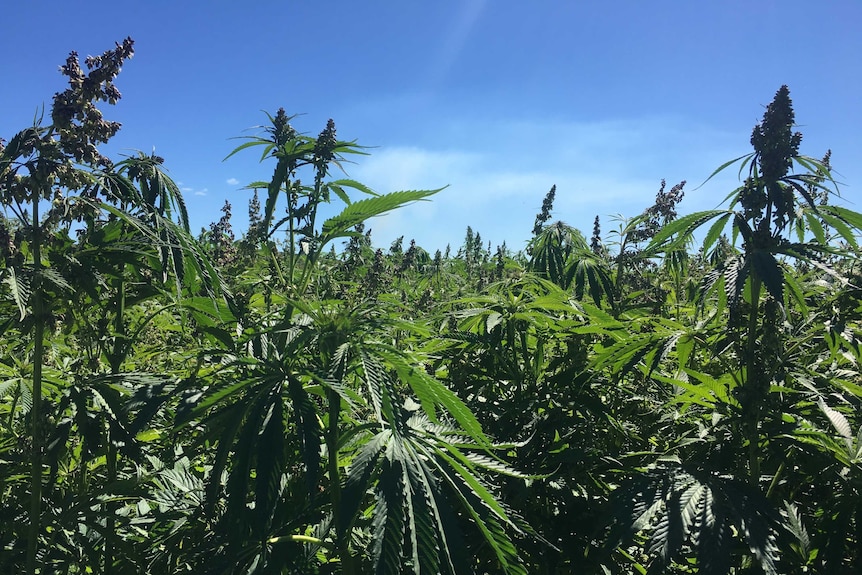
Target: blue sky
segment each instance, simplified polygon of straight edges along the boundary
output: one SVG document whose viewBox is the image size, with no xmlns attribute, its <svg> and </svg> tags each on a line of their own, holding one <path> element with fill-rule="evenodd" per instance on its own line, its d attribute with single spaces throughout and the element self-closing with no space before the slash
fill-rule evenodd
<svg viewBox="0 0 862 575">
<path fill-rule="evenodd" d="M 590 233 L 594 216 L 601 216 L 604 233 L 612 231 L 616 214 L 633 217 L 653 202 L 660 180 L 689 182 L 681 212 L 715 207 L 736 185 L 735 171 L 694 190 L 720 163 L 750 151 L 750 131 L 781 84 L 789 85 L 803 139 L 802 152 L 819 158 L 830 147 L 845 204 L 862 211 L 862 147 L 860 143 L 862 76 L 862 1 L 724 0 L 720 2 L 512 0 L 245 2 L 210 0 L 126 2 L 32 0 L 7 4 L 3 10 L 0 137 L 8 138 L 31 123 L 37 108 L 65 85 L 57 69 L 71 49 L 84 56 L 100 53 L 128 35 L 135 40 L 136 53 L 116 82 L 124 97 L 117 106 L 103 108 L 106 118 L 123 122 L 123 129 L 106 150 L 112 157 L 129 150 L 156 151 L 185 192 L 194 232 L 218 219 L 225 198 L 233 204 L 235 229 L 244 229 L 250 192 L 239 189 L 246 183 L 269 178 L 272 168 L 252 153 L 222 161 L 246 129 L 266 121 L 262 111 L 285 107 L 298 130 L 316 135 L 332 117 L 340 136 L 374 148 L 347 171 L 379 192 L 449 186 L 432 200 L 371 221 L 374 244 L 385 247 L 400 234 L 430 250 L 461 245 L 468 224 L 493 243 L 523 248 L 547 189 L 558 185 L 554 216 Z"/>
</svg>

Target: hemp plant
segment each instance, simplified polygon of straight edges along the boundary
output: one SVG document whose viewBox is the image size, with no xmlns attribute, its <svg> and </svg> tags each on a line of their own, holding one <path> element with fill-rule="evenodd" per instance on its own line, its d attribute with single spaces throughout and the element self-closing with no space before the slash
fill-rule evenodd
<svg viewBox="0 0 862 575">
<path fill-rule="evenodd" d="M 624 338 L 597 356 L 593 367 L 613 364 L 629 370 L 637 364 L 648 378 L 674 386 L 674 402 L 681 412 L 696 405 L 706 408 L 712 434 L 724 434 L 711 455 L 676 465 L 659 464 L 617 491 L 616 501 L 630 501 L 621 506 L 624 526 L 630 535 L 648 528 L 653 532 L 648 547 L 653 559 L 649 572 L 659 572 L 681 553 L 684 540 L 697 556 L 698 573 L 726 573 L 730 566 L 734 538 L 742 539 L 764 573 L 778 573 L 780 532 L 801 533 L 805 530 L 793 526 L 795 512 L 785 511 L 783 521 L 773 499 L 794 496 L 794 489 L 787 490 L 785 476 L 793 474 L 792 449 L 781 449 L 790 440 L 806 445 L 806 430 L 791 423 L 809 420 L 817 406 L 829 417 L 832 413 L 822 406 L 830 383 L 817 376 L 811 358 L 800 357 L 800 351 L 830 340 L 808 328 L 816 322 L 808 306 L 812 294 L 806 293 L 799 275 L 800 264 L 821 274 L 819 283 L 850 284 L 832 264 L 835 255 L 851 257 L 858 248 L 856 236 L 862 228 L 862 214 L 821 201 L 838 190 L 827 163 L 799 154 L 802 135 L 794 130 L 794 113 L 788 88 L 782 85 L 751 134 L 753 152 L 721 165 L 706 181 L 737 162 L 745 179 L 728 197 L 729 208 L 697 212 L 666 223 L 643 251 L 648 258 L 662 254 L 666 262 L 692 241 L 693 233 L 710 221 L 701 247 L 705 262 L 716 262 L 701 284 L 697 312 L 703 317 L 695 331 L 668 319 L 651 333 Z M 731 455 L 734 471 L 714 467 L 715 461 Z M 836 231 L 846 245 L 838 248 L 825 233 L 827 227 Z M 731 227 L 731 245 L 722 240 L 726 228 Z M 717 504 L 723 498 L 740 504 Z M 791 501 L 785 501 L 785 509 L 795 509 Z M 715 306 L 706 312 L 707 302 Z"/>
<path fill-rule="evenodd" d="M 44 125 L 41 119 L 32 126 L 16 134 L 0 152 L 0 202 L 16 215 L 25 237 L 20 251 L 29 255 L 18 269 L 7 268 L 3 271 L 11 285 L 21 312 L 21 321 L 32 334 L 32 404 L 30 410 L 31 453 L 30 458 L 31 499 L 26 573 L 37 572 L 38 539 L 42 528 L 41 503 L 45 425 L 42 412 L 42 369 L 44 358 L 45 330 L 51 314 L 51 302 L 46 293 L 62 287 L 63 280 L 46 268 L 43 250 L 50 226 L 56 217 L 55 210 L 63 206 L 62 190 L 81 190 L 93 184 L 92 171 L 110 168 L 111 162 L 98 151 L 97 146 L 108 141 L 121 128 L 119 123 L 104 120 L 95 102 L 115 103 L 122 97 L 114 82 L 124 61 L 133 56 L 133 41 L 128 37 L 113 49 L 85 59 L 86 74 L 82 69 L 76 52 L 71 52 L 60 72 L 68 78 L 69 88 L 54 95 L 50 124 Z M 41 209 L 47 205 L 53 206 L 44 220 Z"/>
<path fill-rule="evenodd" d="M 262 247 L 269 257 L 281 287 L 287 289 L 295 296 L 301 296 L 307 286 L 317 262 L 329 242 L 341 237 L 354 237 L 357 233 L 351 229 L 369 218 L 380 215 L 414 201 L 424 199 L 440 190 L 402 191 L 380 195 L 361 183 L 348 178 L 330 180 L 329 176 L 333 167 L 343 170 L 347 155 L 364 154 L 363 148 L 354 141 L 337 140 L 335 124 L 331 119 L 316 138 L 299 133 L 290 123 L 293 118 L 281 107 L 274 116 L 267 114 L 271 125 L 264 127 L 264 135 L 244 137 L 249 140 L 235 148 L 225 159 L 245 149 L 263 146 L 261 160 L 274 159 L 276 164 L 270 182 L 257 181 L 247 185 L 246 189 L 267 189 L 262 226 L 264 230 Z M 339 215 L 325 220 L 318 229 L 320 208 L 332 202 L 334 196 L 347 205 Z M 281 258 L 276 257 L 276 245 L 272 239 L 279 232 L 285 233 L 286 239 L 284 259 L 287 267 L 284 271 Z M 354 203 L 347 192 L 351 189 L 372 197 Z M 286 201 L 286 216 L 276 219 L 276 207 L 281 199 Z M 299 176 L 307 170 L 311 172 L 312 185 L 304 184 Z"/>
<path fill-rule="evenodd" d="M 739 399 L 742 411 L 742 423 L 748 446 L 749 481 L 756 486 L 761 480 L 760 459 L 761 446 L 760 427 L 772 382 L 782 379 L 783 324 L 787 303 L 805 306 L 800 289 L 791 275 L 785 272 L 785 258 L 812 264 L 832 275 L 838 274 L 828 266 L 827 257 L 835 252 L 825 235 L 823 222 L 837 230 L 850 247 L 856 248 L 855 233 L 862 228 L 862 216 L 846 208 L 822 204 L 822 195 L 838 194 L 836 185 L 827 163 L 799 154 L 802 134 L 793 130 L 795 117 L 787 86 L 782 86 L 766 109 L 762 121 L 753 128 L 751 139 L 754 152 L 721 165 L 707 181 L 734 163 L 740 162 L 740 175 L 747 168 L 748 174 L 741 186 L 732 192 L 730 209 L 696 213 L 683 217 L 664 227 L 654 238 L 647 251 L 670 253 L 689 239 L 694 231 L 710 220 L 715 220 L 707 232 L 703 244 L 703 253 L 709 253 L 730 221 L 734 239 L 742 237 L 741 252 L 733 251 L 707 279 L 704 288 L 708 292 L 723 284 L 728 303 L 728 326 L 733 334 L 740 371 Z M 805 170 L 796 174 L 791 171 L 795 164 Z"/>
</svg>

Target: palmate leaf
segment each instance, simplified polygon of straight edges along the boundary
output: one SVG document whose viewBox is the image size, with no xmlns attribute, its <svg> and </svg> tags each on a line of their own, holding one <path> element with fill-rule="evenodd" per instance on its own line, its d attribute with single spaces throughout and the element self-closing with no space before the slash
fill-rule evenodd
<svg viewBox="0 0 862 575">
<path fill-rule="evenodd" d="M 817 402 L 820 409 L 829 420 L 833 427 L 838 433 L 847 443 L 848 447 L 852 448 L 854 438 L 851 425 L 845 416 L 840 412 L 830 407 L 823 401 L 822 397 L 819 397 Z"/>
<path fill-rule="evenodd" d="M 432 483 L 435 479 L 426 473 L 427 469 L 419 458 L 415 456 L 411 458 L 414 464 L 405 467 L 406 477 L 411 485 L 410 528 L 412 533 L 411 542 L 413 546 L 413 564 L 419 566 L 418 573 L 437 574 L 441 572 L 441 559 L 445 559 L 451 568 L 448 550 L 441 549 L 440 541 L 441 535 L 445 530 L 441 523 L 437 502 L 434 497 Z"/>
<path fill-rule="evenodd" d="M 23 321 L 27 315 L 27 308 L 30 296 L 30 286 L 26 275 L 22 276 L 18 275 L 13 267 L 8 267 L 2 281 L 8 286 L 14 302 L 18 308 L 20 315 L 20 320 Z"/>
<path fill-rule="evenodd" d="M 576 253 L 571 257 L 566 274 L 566 286 L 574 283 L 575 295 L 578 299 L 582 299 L 586 290 L 597 306 L 601 305 L 602 299 L 612 300 L 615 290 L 610 268 L 601 259 L 596 257 L 590 252 Z"/>
<path fill-rule="evenodd" d="M 157 215 L 171 220 L 175 209 L 177 213 L 177 222 L 184 231 L 189 232 L 189 222 L 187 208 L 178 186 L 161 167 L 162 160 L 153 154 L 148 156 L 139 151 L 136 156 L 128 157 L 115 165 L 116 172 L 106 174 L 106 178 L 115 180 L 106 186 L 121 191 L 120 199 L 123 204 L 132 203 L 133 207 L 148 215 Z M 135 189 L 131 182 L 137 182 L 140 189 L 140 194 Z M 121 179 L 127 179 L 130 183 L 123 183 Z"/>
<path fill-rule="evenodd" d="M 154 268 L 160 270 L 164 282 L 173 281 L 177 300 L 181 300 L 184 286 L 195 293 L 202 287 L 210 298 L 218 298 L 229 291 L 201 245 L 187 232 L 174 222 L 155 213 L 147 214 L 148 221 L 103 202 L 90 202 L 94 208 L 102 209 L 122 221 L 139 236 L 137 245 L 146 246 L 159 255 L 151 258 Z M 142 252 L 152 256 L 152 252 Z"/>
<path fill-rule="evenodd" d="M 653 351 L 656 343 L 662 341 L 662 337 L 653 333 L 638 333 L 621 339 L 608 348 L 599 349 L 593 358 L 591 364 L 591 372 L 598 375 L 602 370 L 610 368 L 615 373 L 625 373 L 633 368 L 648 354 Z"/>
<path fill-rule="evenodd" d="M 709 253 L 710 250 L 719 238 L 724 230 L 729 219 L 734 214 L 728 212 L 717 219 L 712 225 L 705 236 L 702 245 L 703 253 Z"/>
<path fill-rule="evenodd" d="M 783 305 L 784 299 L 784 274 L 780 264 L 775 260 L 775 255 L 764 250 L 759 250 L 755 249 L 750 254 L 751 269 L 756 276 L 761 279 L 768 292 L 779 305 Z"/>
<path fill-rule="evenodd" d="M 647 575 L 661 573 L 679 551 L 685 538 L 691 531 L 696 518 L 703 510 L 703 505 L 708 499 L 704 496 L 710 493 L 707 487 L 693 480 L 689 485 L 677 485 L 666 505 L 670 511 L 666 512 L 656 526 L 651 546 L 647 552 L 651 555 L 657 555 L 661 559 L 652 563 Z"/>
<path fill-rule="evenodd" d="M 4 369 L 0 374 L 9 379 L 4 379 L 0 384 L 0 400 L 4 399 L 9 395 L 17 393 L 18 395 L 15 402 L 13 404 L 22 416 L 29 413 L 32 406 L 32 378 L 26 377 L 22 377 L 20 371 L 9 373 Z"/>
<path fill-rule="evenodd" d="M 256 516 L 254 524 L 257 536 L 262 538 L 268 533 L 276 507 L 277 500 L 281 493 L 282 479 L 286 462 L 285 450 L 283 446 L 285 437 L 284 412 L 284 403 L 281 397 L 280 388 L 273 388 L 268 410 L 262 422 L 257 445 L 257 456 L 255 476 L 255 510 Z"/>
<path fill-rule="evenodd" d="M 530 267 L 531 271 L 536 273 L 559 285 L 563 286 L 565 279 L 565 255 L 562 250 L 561 246 L 557 246 L 549 243 L 543 243 L 535 245 Z"/>
<path fill-rule="evenodd" d="M 368 349 L 364 349 L 359 352 L 371 403 L 378 422 L 391 424 L 399 433 L 401 429 L 400 413 L 395 412 L 397 408 L 394 399 L 397 395 L 397 391 L 392 380 L 378 359 L 370 354 Z"/>
<path fill-rule="evenodd" d="M 482 487 L 479 493 L 473 489 L 481 483 L 465 468 L 455 465 L 455 474 L 447 467 L 443 467 L 438 459 L 434 461 L 438 463 L 438 469 L 460 501 L 462 506 L 483 535 L 485 541 L 492 550 L 501 570 L 505 573 L 515 575 L 527 575 L 527 571 L 521 563 L 516 549 L 504 527 L 504 523 L 514 527 L 504 513 L 502 517 L 497 511 L 486 504 L 491 495 Z M 450 465 L 452 460 L 444 457 Z M 502 510 L 500 505 L 493 506 Z"/>
<path fill-rule="evenodd" d="M 495 467 L 481 456 L 474 464 L 471 454 L 461 453 L 461 447 L 444 441 L 433 431 L 438 428 L 421 414 L 415 414 L 399 434 L 390 428 L 384 429 L 369 439 L 359 450 L 349 468 L 343 492 L 343 509 L 339 511 L 340 532 L 345 532 L 354 522 L 365 494 L 373 485 L 375 505 L 372 512 L 374 543 L 375 572 L 387 575 L 401 575 L 408 571 L 417 575 L 445 573 L 457 575 L 473 573 L 473 560 L 468 554 L 461 528 L 466 516 L 476 527 L 507 573 L 520 573 L 516 552 L 505 528 L 514 528 L 503 509 L 473 470 L 474 465 Z M 468 436 L 458 436 L 468 442 Z"/>
<path fill-rule="evenodd" d="M 369 187 L 353 179 L 344 179 L 344 178 L 328 182 L 326 185 L 334 190 L 346 204 L 352 203 L 347 195 L 342 188 L 351 188 L 371 196 L 378 196 L 380 195 Z"/>
<path fill-rule="evenodd" d="M 617 374 L 625 374 L 643 362 L 648 375 L 655 371 L 681 341 L 694 335 L 686 326 L 669 319 L 650 318 L 651 320 L 645 325 L 637 321 L 631 323 L 633 327 L 626 331 L 614 331 L 609 333 L 618 340 L 609 347 L 599 348 L 591 361 L 591 372 L 596 373 L 608 369 Z M 686 351 L 685 344 L 683 350 L 683 358 Z"/>
<path fill-rule="evenodd" d="M 424 446 L 423 452 L 460 502 L 462 508 L 466 511 L 485 538 L 485 542 L 491 547 L 500 566 L 505 573 L 520 574 L 526 575 L 515 548 L 503 525 L 520 532 L 516 525 L 510 520 L 505 510 L 474 472 L 468 459 L 464 455 L 453 456 L 453 452 L 458 449 L 447 443 L 444 450 L 438 447 Z"/>
<path fill-rule="evenodd" d="M 786 306 L 790 307 L 791 302 L 795 306 L 796 310 L 804 317 L 809 317 L 809 308 L 805 298 L 805 293 L 797 277 L 792 273 L 786 273 L 784 276 L 787 298 Z"/>
<path fill-rule="evenodd" d="M 372 554 L 375 565 L 375 572 L 379 575 L 394 575 L 402 572 L 402 555 L 406 530 L 404 518 L 404 485 L 401 479 L 402 471 L 400 462 L 392 456 L 390 445 L 385 458 L 375 493 L 375 506 L 373 516 L 373 541 Z"/>
<path fill-rule="evenodd" d="M 424 491 L 422 483 L 414 479 L 421 477 L 416 471 L 418 461 L 413 450 L 404 450 L 404 458 L 406 464 L 402 466 L 401 481 L 404 486 L 403 501 L 406 513 L 407 523 L 407 532 L 411 552 L 410 557 L 414 566 L 414 572 L 418 574 L 430 571 L 434 573 L 438 572 L 437 551 L 435 546 L 428 547 L 427 538 L 420 535 L 418 525 L 428 524 L 427 511 L 424 505 L 426 501 L 422 493 Z M 399 443 L 393 443 L 394 448 L 400 447 Z M 421 549 L 419 543 L 420 539 L 424 543 Z M 409 471 L 413 468 L 413 474 Z"/>
<path fill-rule="evenodd" d="M 251 525 L 247 504 L 250 499 L 249 484 L 254 466 L 254 459 L 261 449 L 284 449 L 282 444 L 284 437 L 279 438 L 278 445 L 263 445 L 258 439 L 264 418 L 270 411 L 273 401 L 281 401 L 280 396 L 276 398 L 264 386 L 260 386 L 246 403 L 245 418 L 236 435 L 236 442 L 233 446 L 233 456 L 226 487 L 227 507 L 224 518 L 225 522 L 234 526 L 230 533 L 236 545 L 244 540 L 246 531 Z M 212 476 L 210 480 L 217 483 L 221 478 Z M 220 441 L 228 438 L 221 437 Z"/>
<path fill-rule="evenodd" d="M 797 546 L 796 548 L 803 563 L 807 563 L 810 559 L 811 549 L 811 543 L 809 535 L 797 506 L 791 502 L 785 501 L 783 514 L 786 519 L 785 526 L 795 540 Z"/>
<path fill-rule="evenodd" d="M 700 514 L 697 524 L 698 529 L 693 533 L 693 546 L 696 552 L 700 572 L 707 574 L 724 575 L 730 571 L 732 553 L 731 548 L 733 541 L 733 532 L 725 512 L 725 508 L 716 501 L 711 490 L 707 490 L 704 494 L 704 503 L 700 508 Z"/>
<path fill-rule="evenodd" d="M 636 533 L 649 532 L 648 552 L 651 557 L 648 574 L 664 573 L 671 561 L 686 562 L 682 556 L 686 541 L 701 574 L 708 575 L 726 575 L 729 568 L 730 549 L 734 531 L 743 540 L 764 572 L 770 575 L 777 575 L 775 564 L 778 558 L 777 535 L 782 523 L 780 516 L 758 489 L 745 483 L 712 475 L 688 472 L 678 467 L 654 467 L 620 486 L 613 494 L 615 509 L 608 543 L 611 548 L 627 543 Z"/>
<path fill-rule="evenodd" d="M 347 471 L 347 475 L 342 493 L 342 504 L 337 510 L 338 532 L 347 533 L 352 527 L 364 498 L 379 470 L 378 462 L 384 452 L 392 434 L 391 429 L 384 429 L 363 444 L 351 461 Z"/>
<path fill-rule="evenodd" d="M 18 390 L 20 385 L 27 379 L 19 377 L 15 377 L 1 381 L 0 382 L 0 399 L 4 398 L 8 395 Z M 9 374 L 0 372 L 4 376 Z"/>
<path fill-rule="evenodd" d="M 681 217 L 665 225 L 654 237 L 650 243 L 645 249 L 646 254 L 651 254 L 656 253 L 664 249 L 672 249 L 683 246 L 695 230 L 708 221 L 717 217 L 729 213 L 725 210 L 711 210 L 707 211 L 698 212 Z M 668 243 L 673 236 L 677 236 L 677 239 L 669 244 Z"/>
<path fill-rule="evenodd" d="M 723 266 L 723 275 L 726 300 L 732 305 L 736 305 L 743 290 L 749 275 L 749 263 L 740 256 L 732 256 Z"/>
<path fill-rule="evenodd" d="M 288 376 L 288 392 L 293 409 L 293 414 L 295 419 L 294 426 L 301 448 L 302 459 L 305 470 L 307 488 L 311 494 L 318 484 L 321 471 L 321 450 L 322 438 L 317 408 L 317 404 L 312 400 L 305 388 L 295 376 Z"/>
<path fill-rule="evenodd" d="M 434 422 L 439 421 L 436 407 L 440 407 L 447 414 L 454 418 L 465 432 L 475 441 L 483 445 L 489 445 L 490 442 L 483 432 L 481 425 L 472 412 L 461 399 L 438 380 L 426 373 L 424 369 L 400 351 L 382 344 L 376 344 L 374 348 L 374 353 L 383 359 L 396 370 L 401 380 L 409 385 L 420 401 L 427 416 Z"/>
<path fill-rule="evenodd" d="M 714 170 L 696 189 L 697 190 L 710 181 L 714 177 L 730 166 L 740 161 L 740 166 L 738 174 L 740 178 L 745 167 L 755 158 L 755 153 L 752 152 L 741 156 L 731 160 L 727 161 Z"/>
<path fill-rule="evenodd" d="M 825 223 L 836 230 L 841 236 L 852 248 L 857 249 L 858 245 L 856 237 L 862 228 L 862 214 L 839 206 L 826 205 L 818 207 L 818 214 Z"/>
<path fill-rule="evenodd" d="M 437 193 L 444 188 L 433 190 L 399 191 L 368 198 L 354 202 L 345 207 L 340 214 L 326 220 L 323 224 L 320 239 L 321 248 L 330 241 L 350 232 L 352 228 L 370 218 L 381 215 L 410 203 L 423 200 Z"/>
<path fill-rule="evenodd" d="M 69 282 L 56 270 L 52 268 L 42 268 L 39 272 L 44 286 L 51 286 L 62 292 L 69 293 L 74 291 Z"/>
<path fill-rule="evenodd" d="M 375 505 L 372 513 L 374 544 L 372 549 L 376 573 L 388 575 L 402 575 L 407 560 L 416 575 L 440 572 L 441 557 L 447 557 L 448 549 L 437 544 L 441 537 L 445 540 L 445 533 L 432 483 L 437 482 L 425 467 L 416 450 L 415 438 L 409 433 L 403 436 L 384 429 L 363 446 L 350 468 L 344 492 L 345 501 L 350 509 L 346 514 L 342 511 L 339 519 L 343 529 L 354 522 L 353 516 L 359 509 L 359 504 L 372 477 L 378 477 L 375 489 Z M 451 573 L 457 572 L 453 567 L 445 571 Z"/>
<path fill-rule="evenodd" d="M 5 178 L 10 167 L 25 151 L 33 150 L 31 149 L 41 137 L 41 133 L 48 129 L 40 126 L 31 126 L 15 134 L 0 152 L 0 178 Z M 3 201 L 8 201 L 5 197 Z"/>
</svg>

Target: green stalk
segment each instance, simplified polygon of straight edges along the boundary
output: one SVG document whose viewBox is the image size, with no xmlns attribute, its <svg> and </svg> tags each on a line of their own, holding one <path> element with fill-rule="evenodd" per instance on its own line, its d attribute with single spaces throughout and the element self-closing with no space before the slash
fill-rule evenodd
<svg viewBox="0 0 862 575">
<path fill-rule="evenodd" d="M 519 377 L 519 385 L 518 383 L 519 393 L 522 389 L 523 381 L 523 375 L 528 374 L 532 374 L 533 370 L 533 366 L 531 363 L 527 338 L 527 331 L 529 328 L 525 325 L 520 331 L 519 336 L 524 366 Z M 535 384 L 535 380 L 530 382 Z"/>
<path fill-rule="evenodd" d="M 288 255 L 289 259 L 288 280 L 292 286 L 293 285 L 296 259 L 295 251 L 296 247 L 295 242 L 295 228 L 294 221 L 295 207 L 291 197 L 290 183 L 288 182 L 287 188 L 289 217 L 288 219 L 289 225 L 289 246 Z M 297 297 L 300 294 L 293 294 Z"/>
<path fill-rule="evenodd" d="M 760 368 L 755 359 L 759 304 L 760 294 L 762 285 L 760 277 L 752 273 L 751 302 L 747 339 L 746 368 L 746 380 L 745 384 L 749 391 L 745 395 L 748 405 L 744 406 L 746 432 L 749 445 L 749 479 L 753 486 L 759 486 L 760 470 L 759 443 L 759 431 L 758 427 L 761 407 L 760 387 L 762 374 Z"/>
<path fill-rule="evenodd" d="M 766 498 L 771 498 L 772 494 L 779 483 L 780 478 L 785 468 L 785 461 L 782 461 L 774 475 L 766 494 Z"/>
<path fill-rule="evenodd" d="M 310 281 L 312 270 L 318 257 L 322 252 L 324 245 L 312 246 L 309 252 L 306 256 L 303 271 L 299 285 L 299 294 L 304 293 L 307 286 Z M 317 209 L 320 202 L 323 175 L 319 170 L 315 177 L 315 182 L 313 196 L 308 199 L 312 206 L 309 215 L 310 230 L 313 237 L 316 220 Z"/>
<path fill-rule="evenodd" d="M 762 389 L 764 385 L 764 367 L 756 359 L 760 296 L 762 289 L 762 280 L 757 273 L 756 269 L 752 268 L 751 283 L 751 305 L 747 331 L 746 372 L 746 383 L 747 391 L 745 398 L 748 405 L 743 405 L 745 430 L 749 444 L 748 462 L 749 466 L 749 480 L 752 485 L 758 488 L 761 472 L 759 446 L 759 422 L 762 408 L 763 396 Z M 769 231 L 765 228 L 772 220 L 772 204 L 768 202 L 763 222 L 764 232 Z M 756 227 L 755 235 L 762 230 Z M 770 234 L 764 234 L 769 236 L 771 240 L 775 241 Z M 747 251 L 751 251 L 752 245 Z"/>
<path fill-rule="evenodd" d="M 34 321 L 33 382 L 32 389 L 31 426 L 32 445 L 31 456 L 31 503 L 27 553 L 26 572 L 30 575 L 35 575 L 37 562 L 38 540 L 41 529 L 42 435 L 41 407 L 42 399 L 42 366 L 44 351 L 44 304 L 41 286 L 42 281 L 41 242 L 41 230 L 39 218 L 39 201 L 42 195 L 34 191 L 32 224 L 33 228 L 32 249 L 34 264 L 32 298 L 32 306 Z"/>
<path fill-rule="evenodd" d="M 340 470 L 338 462 L 338 449 L 339 423 L 341 404 L 341 397 L 334 391 L 330 389 L 327 393 L 329 419 L 326 440 L 328 459 L 327 463 L 329 475 L 332 510 L 333 517 L 337 518 L 339 513 L 341 498 Z M 336 534 L 337 540 L 338 553 L 342 567 L 342 575 L 355 575 L 356 571 L 349 545 L 348 532 L 343 532 L 339 529 Z"/>
<path fill-rule="evenodd" d="M 611 311 L 614 318 L 618 319 L 622 310 L 622 293 L 621 293 L 623 274 L 625 249 L 627 245 L 627 233 L 621 238 L 619 255 L 617 259 L 617 269 L 614 284 L 614 290 L 613 299 L 611 302 Z"/>
<path fill-rule="evenodd" d="M 117 307 L 114 320 L 114 343 L 112 352 L 110 356 L 111 370 L 112 375 L 120 373 L 123 360 L 127 351 L 127 346 L 124 321 L 125 299 L 125 282 L 121 276 L 117 290 Z M 115 530 L 115 513 L 117 506 L 115 502 L 108 501 L 106 505 L 106 532 L 104 548 L 104 574 L 109 575 L 113 572 L 113 557 L 116 537 Z M 117 470 L 118 456 L 109 424 L 107 432 L 107 473 L 108 485 L 114 484 L 117 479 Z"/>
</svg>

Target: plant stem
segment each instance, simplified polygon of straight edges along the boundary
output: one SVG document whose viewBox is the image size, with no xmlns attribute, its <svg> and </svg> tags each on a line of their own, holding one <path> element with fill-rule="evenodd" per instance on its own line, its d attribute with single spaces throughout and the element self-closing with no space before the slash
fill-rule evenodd
<svg viewBox="0 0 862 575">
<path fill-rule="evenodd" d="M 785 468 L 785 461 L 782 461 L 774 475 L 766 494 L 766 498 L 770 498 L 775 489 L 779 482 L 781 476 Z"/>
<path fill-rule="evenodd" d="M 42 399 L 42 366 L 44 351 L 44 305 L 42 289 L 41 234 L 39 207 L 40 194 L 34 190 L 32 229 L 33 276 L 32 307 L 34 323 L 33 382 L 32 388 L 31 431 L 32 446 L 31 451 L 31 502 L 26 571 L 29 575 L 35 575 L 37 562 L 38 540 L 41 529 L 42 435 L 41 407 Z"/>
<path fill-rule="evenodd" d="M 291 185 L 288 179 L 287 187 L 289 235 L 288 250 L 289 265 L 288 268 L 288 280 L 291 286 L 284 286 L 290 288 L 294 283 L 294 275 L 296 260 L 295 228 L 294 221 L 296 207 L 292 198 L 292 192 L 290 188 Z M 299 293 L 294 295 L 298 297 Z"/>
<path fill-rule="evenodd" d="M 128 349 L 126 338 L 124 319 L 125 303 L 125 282 L 121 276 L 117 288 L 117 306 L 114 321 L 114 345 L 110 356 L 111 372 L 115 375 L 120 373 L 122 364 Z M 104 575 L 110 575 L 113 571 L 113 553 L 115 545 L 115 512 L 117 507 L 115 502 L 109 501 L 106 505 L 106 531 L 104 549 Z M 107 431 L 107 478 L 109 487 L 117 481 L 117 464 L 118 455 L 109 424 Z"/>
<path fill-rule="evenodd" d="M 341 404 L 341 398 L 338 393 L 330 389 L 327 394 L 329 417 L 326 441 L 328 459 L 327 463 L 328 467 L 332 508 L 332 515 L 336 520 L 338 526 L 337 518 L 340 510 L 341 495 L 340 472 L 338 461 L 338 447 L 339 423 Z M 349 546 L 349 532 L 343 532 L 339 529 L 336 534 L 337 539 L 338 553 L 342 566 L 342 575 L 355 575 L 355 568 Z"/>
<path fill-rule="evenodd" d="M 743 406 L 749 451 L 748 455 L 749 465 L 749 480 L 753 486 L 758 486 L 760 477 L 759 438 L 759 421 L 761 406 L 762 367 L 756 359 L 757 343 L 757 332 L 759 312 L 759 302 L 762 283 L 760 278 L 755 272 L 752 276 L 751 293 L 751 303 L 747 339 L 746 366 L 746 382 L 747 392 L 745 396 L 748 405 Z"/>
</svg>

